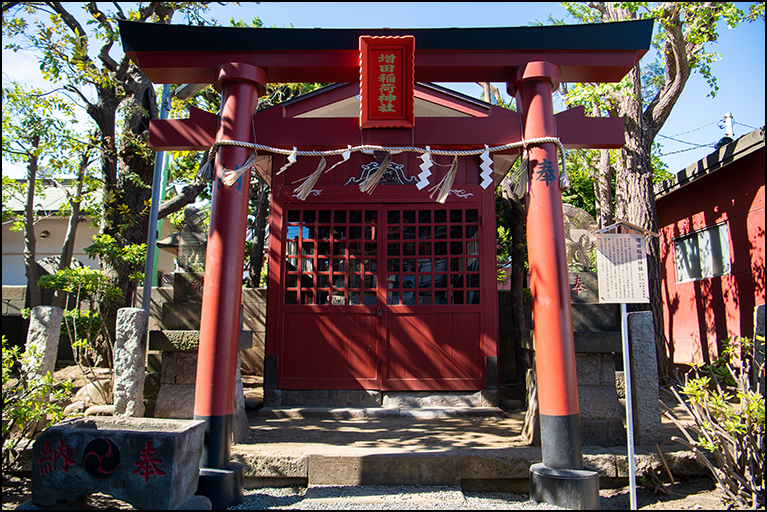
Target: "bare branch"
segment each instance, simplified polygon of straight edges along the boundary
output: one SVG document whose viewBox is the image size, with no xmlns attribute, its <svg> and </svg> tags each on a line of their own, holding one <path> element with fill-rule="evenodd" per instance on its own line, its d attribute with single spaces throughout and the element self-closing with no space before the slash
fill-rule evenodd
<svg viewBox="0 0 767 512">
<path fill-rule="evenodd" d="M 127 20 L 127 18 L 122 10 L 120 5 L 119 2 L 112 2 L 113 6 L 114 5 L 118 12 L 118 17 L 123 20 Z"/>
<path fill-rule="evenodd" d="M 94 105 L 84 96 L 80 90 L 75 87 L 71 85 L 66 85 L 63 89 L 76 94 L 85 102 L 87 110 L 88 109 L 95 108 L 95 105 Z"/>
</svg>

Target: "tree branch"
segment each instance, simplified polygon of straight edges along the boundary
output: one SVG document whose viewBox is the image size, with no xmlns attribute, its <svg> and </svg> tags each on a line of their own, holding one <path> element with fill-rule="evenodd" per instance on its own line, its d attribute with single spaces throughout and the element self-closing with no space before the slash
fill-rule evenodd
<svg viewBox="0 0 767 512">
<path fill-rule="evenodd" d="M 681 20 L 681 13 L 680 6 L 674 2 L 667 2 L 661 5 L 662 18 L 667 20 L 663 25 L 668 38 L 664 47 L 666 70 L 666 75 L 663 85 L 649 103 L 643 115 L 648 122 L 648 126 L 651 131 L 652 139 L 659 132 L 681 94 L 690 75 L 690 63 L 688 59 L 688 46 L 683 33 L 683 24 Z"/>
<path fill-rule="evenodd" d="M 2 10 L 3 14 L 7 10 L 21 3 L 22 2 L 5 2 L 3 3 L 2 4 Z"/>
<path fill-rule="evenodd" d="M 86 106 L 86 110 L 90 110 L 92 108 L 96 108 L 82 93 L 80 90 L 75 87 L 71 85 L 66 85 L 63 89 L 72 92 L 76 94 L 85 102 Z"/>
<path fill-rule="evenodd" d="M 114 37 L 114 31 L 103 12 L 99 10 L 95 2 L 89 2 L 87 5 L 87 9 L 91 14 L 100 24 L 106 32 L 106 42 L 102 47 L 99 54 L 99 57 L 106 67 L 111 71 L 116 71 L 118 64 L 109 56 L 109 52 L 112 46 Z"/>
<path fill-rule="evenodd" d="M 196 178 L 191 184 L 184 187 L 180 194 L 158 206 L 158 220 L 167 217 L 167 216 L 180 210 L 187 205 L 193 203 L 202 191 L 208 184 L 204 181 Z"/>
<path fill-rule="evenodd" d="M 118 12 L 118 17 L 123 20 L 127 20 L 127 18 L 122 10 L 120 4 L 119 6 L 119 2 L 112 2 L 113 6 L 114 5 Z"/>
<path fill-rule="evenodd" d="M 86 33 L 76 19 L 62 6 L 60 2 L 49 2 L 49 4 L 54 10 L 54 11 L 60 15 L 62 19 L 77 37 L 81 47 L 87 46 L 87 40 Z M 86 55 L 87 55 L 87 52 L 82 52 Z"/>
</svg>

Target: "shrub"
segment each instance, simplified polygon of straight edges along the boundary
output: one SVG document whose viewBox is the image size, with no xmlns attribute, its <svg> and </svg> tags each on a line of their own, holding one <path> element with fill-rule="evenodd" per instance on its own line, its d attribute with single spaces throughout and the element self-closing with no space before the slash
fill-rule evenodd
<svg viewBox="0 0 767 512">
<path fill-rule="evenodd" d="M 30 371 L 25 373 L 24 364 L 37 357 L 36 353 L 25 353 L 21 357 L 17 346 L 9 347 L 5 336 L 2 336 L 2 472 L 16 468 L 21 453 L 30 446 L 36 434 L 44 428 L 46 419 L 54 423 L 63 419 L 63 406 L 59 403 L 68 398 L 71 392 L 71 381 L 63 382 L 61 387 L 57 387 L 49 371 L 44 377 Z M 14 381 L 13 374 L 19 371 L 19 378 Z"/>
<path fill-rule="evenodd" d="M 665 413 L 683 433 L 686 439 L 671 438 L 693 450 L 697 458 L 711 471 L 719 486 L 730 500 L 740 506 L 752 508 L 764 507 L 765 408 L 763 390 L 764 364 L 754 370 L 756 378 L 752 380 L 750 374 L 754 351 L 753 340 L 737 337 L 725 341 L 722 355 L 710 364 L 693 366 L 690 372 L 681 379 L 677 373 L 672 380 L 671 391 L 693 420 L 691 424 L 683 424 L 668 409 Z M 715 464 L 704 454 L 703 450 L 711 454 Z"/>
</svg>

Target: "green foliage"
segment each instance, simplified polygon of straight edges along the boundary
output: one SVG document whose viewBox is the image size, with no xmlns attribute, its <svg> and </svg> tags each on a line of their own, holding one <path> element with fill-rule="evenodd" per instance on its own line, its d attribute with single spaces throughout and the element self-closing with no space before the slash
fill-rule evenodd
<svg viewBox="0 0 767 512">
<path fill-rule="evenodd" d="M 567 165 L 567 170 L 571 185 L 571 189 L 562 191 L 562 202 L 576 207 L 588 212 L 591 216 L 596 218 L 596 200 L 594 190 L 594 179 L 591 173 L 591 169 L 585 164 L 583 159 L 568 158 Z M 614 191 L 614 179 L 612 179 L 612 186 Z M 587 150 L 578 150 L 585 154 Z"/>
<path fill-rule="evenodd" d="M 267 287 L 268 279 L 268 261 L 269 260 L 265 261 L 261 269 L 259 284 L 259 287 L 262 288 Z"/>
<path fill-rule="evenodd" d="M 110 281 L 102 271 L 84 267 L 86 268 L 66 268 L 49 275 L 41 276 L 37 282 L 42 288 L 58 290 L 73 294 L 77 297 L 88 298 L 93 297 L 104 304 L 122 300 L 122 292 L 118 287 L 111 285 Z"/>
<path fill-rule="evenodd" d="M 93 236 L 93 244 L 83 249 L 90 257 L 94 258 L 98 257 L 107 258 L 113 263 L 122 262 L 133 267 L 140 267 L 145 264 L 146 252 L 146 244 L 132 244 L 121 247 L 113 237 L 107 234 Z"/>
<path fill-rule="evenodd" d="M 754 508 L 764 507 L 765 406 L 762 387 L 764 380 L 764 364 L 754 370 L 753 380 L 750 374 L 754 358 L 754 341 L 747 338 L 736 337 L 725 340 L 722 354 L 713 362 L 706 365 L 694 365 L 691 371 L 681 379 L 677 374 L 673 380 L 671 391 L 693 420 L 691 424 L 683 424 L 669 411 L 664 412 L 681 430 L 686 439 L 672 438 L 693 450 L 698 458 L 711 471 L 719 486 L 733 503 L 743 507 Z M 717 465 L 712 464 L 701 450 L 706 450 L 712 454 Z"/>
<path fill-rule="evenodd" d="M 33 350 L 20 356 L 18 346 L 11 347 L 3 334 L 2 342 L 2 472 L 15 469 L 22 452 L 31 445 L 35 436 L 42 428 L 45 420 L 55 424 L 63 418 L 63 407 L 60 403 L 70 396 L 72 385 L 71 381 L 66 381 L 57 387 L 49 371 L 43 376 L 27 370 L 38 358 L 38 354 Z M 12 378 L 18 371 L 18 378 Z"/>
<path fill-rule="evenodd" d="M 111 367 L 111 343 L 102 341 L 109 338 L 107 329 L 103 322 L 105 308 L 112 304 L 122 302 L 124 298 L 123 293 L 114 280 L 106 275 L 103 271 L 86 268 L 71 269 L 67 268 L 39 278 L 38 282 L 41 287 L 69 293 L 73 296 L 76 304 L 75 309 L 64 311 L 64 324 L 71 343 L 76 362 L 85 376 L 92 380 L 94 376 L 92 362 L 106 360 Z M 145 244 L 130 244 L 120 248 L 114 238 L 108 235 L 95 235 L 93 239 L 93 244 L 84 249 L 89 256 L 105 258 L 116 264 L 126 265 L 131 271 L 130 278 L 143 281 L 143 272 L 135 270 L 143 267 L 146 255 Z"/>
</svg>

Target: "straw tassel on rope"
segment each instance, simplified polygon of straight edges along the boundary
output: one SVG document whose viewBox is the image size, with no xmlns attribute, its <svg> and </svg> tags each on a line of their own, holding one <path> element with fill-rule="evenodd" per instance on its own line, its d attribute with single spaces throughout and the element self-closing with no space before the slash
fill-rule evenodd
<svg viewBox="0 0 767 512">
<path fill-rule="evenodd" d="M 431 188 L 429 197 L 433 198 L 435 192 L 439 191 L 436 201 L 441 204 L 444 204 L 449 194 L 457 173 L 458 157 L 455 156 L 449 170 L 443 179 L 438 184 Z"/>
<path fill-rule="evenodd" d="M 369 175 L 364 182 L 359 185 L 360 191 L 371 194 L 379 182 L 381 178 L 391 162 L 392 158 L 391 152 L 387 154 L 383 161 L 375 172 Z"/>
<path fill-rule="evenodd" d="M 299 200 L 305 200 L 320 177 L 326 166 L 326 160 L 323 155 L 316 170 L 308 176 L 300 179 L 295 182 L 304 181 L 295 191 Z"/>
<path fill-rule="evenodd" d="M 201 179 L 207 181 L 211 181 L 213 176 L 213 158 L 212 151 L 207 151 L 204 162 L 198 170 L 196 176 Z"/>
<path fill-rule="evenodd" d="M 257 152 L 253 151 L 242 167 L 231 170 L 223 169 L 224 176 L 222 179 L 222 183 L 227 186 L 231 186 L 248 170 L 255 165 L 257 158 Z"/>
</svg>

